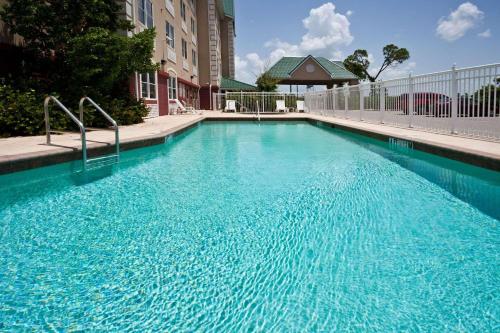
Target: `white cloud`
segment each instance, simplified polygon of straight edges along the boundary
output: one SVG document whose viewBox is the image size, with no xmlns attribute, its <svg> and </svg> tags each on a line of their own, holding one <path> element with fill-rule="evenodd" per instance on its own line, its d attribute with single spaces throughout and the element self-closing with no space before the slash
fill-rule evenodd
<svg viewBox="0 0 500 333">
<path fill-rule="evenodd" d="M 456 10 L 451 12 L 448 17 L 444 18 L 444 17 L 439 20 L 436 30 L 437 35 L 441 38 L 448 41 L 454 41 L 464 36 L 467 31 L 475 27 L 484 17 L 484 13 L 475 5 L 469 2 L 465 2 L 459 6 Z"/>
<path fill-rule="evenodd" d="M 248 65 L 248 61 L 244 60 L 237 55 L 235 57 L 235 65 L 236 79 L 245 82 L 249 83 L 253 83 L 252 80 L 254 81 L 256 80 L 253 80 L 252 72 L 250 70 Z"/>
<path fill-rule="evenodd" d="M 372 53 L 368 53 L 368 62 L 369 60 L 370 64 L 373 64 L 375 61 L 375 59 Z"/>
<path fill-rule="evenodd" d="M 478 36 L 482 38 L 487 38 L 491 37 L 491 33 L 490 29 L 488 29 L 480 33 L 478 33 Z"/>
<path fill-rule="evenodd" d="M 335 12 L 335 5 L 329 2 L 317 8 L 311 9 L 308 17 L 303 20 L 304 27 L 307 29 L 307 32 L 302 38 L 299 48 L 305 52 L 314 51 L 324 51 L 331 54 L 335 51 L 335 48 L 341 45 L 348 45 L 352 42 L 353 38 L 350 32 L 350 23 L 347 16 Z"/>
<path fill-rule="evenodd" d="M 242 58 L 236 54 L 235 59 L 235 63 L 236 79 L 245 82 L 253 84 L 255 83 L 256 79 L 261 72 L 263 72 L 266 67 L 266 60 L 262 59 L 257 53 L 251 53 Z"/>
<path fill-rule="evenodd" d="M 256 53 L 251 53 L 246 55 L 246 59 L 247 59 L 252 68 L 256 69 L 258 74 L 259 73 L 262 72 L 265 68 L 266 65 L 264 60 L 260 58 L 260 56 Z"/>
<path fill-rule="evenodd" d="M 343 61 L 344 59 L 343 52 L 341 51 L 336 51 L 333 53 L 333 57 L 332 55 L 331 60 L 339 61 Z"/>
<path fill-rule="evenodd" d="M 410 62 L 406 64 L 402 64 L 395 66 L 391 66 L 386 69 L 381 75 L 381 78 L 385 80 L 396 78 L 399 78 L 406 77 L 411 73 L 415 71 L 416 66 L 416 62 Z"/>
<path fill-rule="evenodd" d="M 249 77 L 248 72 L 256 74 L 260 73 L 267 66 L 272 65 L 284 56 L 305 56 L 311 54 L 337 60 L 342 59 L 342 53 L 339 48 L 350 44 L 354 39 L 350 31 L 350 23 L 348 17 L 352 15 L 352 11 L 347 11 L 346 15 L 338 13 L 334 4 L 330 2 L 328 2 L 318 7 L 311 9 L 308 17 L 304 18 L 302 22 L 306 32 L 302 37 L 300 43 L 295 44 L 279 39 L 274 39 L 267 42 L 263 45 L 269 50 L 267 56 L 262 57 L 255 53 L 248 54 L 242 59 L 237 57 L 240 62 L 245 62 L 245 66 L 241 63 L 236 65 L 236 75 L 239 80 L 244 80 Z M 253 75 L 251 83 L 255 81 L 255 75 Z"/>
</svg>

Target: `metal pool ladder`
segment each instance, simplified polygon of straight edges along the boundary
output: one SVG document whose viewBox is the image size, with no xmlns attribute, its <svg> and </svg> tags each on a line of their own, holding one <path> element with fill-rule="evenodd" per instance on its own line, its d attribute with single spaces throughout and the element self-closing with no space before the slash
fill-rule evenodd
<svg viewBox="0 0 500 333">
<path fill-rule="evenodd" d="M 49 105 L 51 101 L 53 102 L 70 117 L 71 120 L 79 127 L 82 145 L 82 160 L 83 170 L 87 170 L 90 167 L 97 167 L 109 164 L 109 162 L 116 163 L 119 161 L 120 148 L 119 135 L 119 129 L 116 121 L 112 118 L 96 103 L 88 97 L 83 97 L 79 102 L 80 119 L 76 118 L 71 111 L 69 111 L 55 96 L 48 96 L 44 102 L 44 109 L 46 129 L 46 141 L 49 146 L 51 143 L 51 133 L 67 133 L 67 131 L 54 131 L 50 129 Z M 104 130 L 101 128 L 86 128 L 84 125 L 83 108 L 85 101 L 88 101 L 93 107 L 103 115 L 106 120 L 111 123 L 112 129 L 108 130 L 115 130 L 115 153 L 113 154 L 89 159 L 87 156 L 87 147 L 86 130 Z"/>
</svg>

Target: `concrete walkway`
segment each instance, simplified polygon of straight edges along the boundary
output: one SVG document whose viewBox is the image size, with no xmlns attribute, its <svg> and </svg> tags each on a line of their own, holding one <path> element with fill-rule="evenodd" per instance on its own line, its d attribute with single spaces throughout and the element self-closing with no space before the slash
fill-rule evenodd
<svg viewBox="0 0 500 333">
<path fill-rule="evenodd" d="M 475 164 L 475 159 L 480 159 L 489 162 L 482 166 L 494 169 L 500 169 L 500 142 L 490 142 L 454 136 L 431 133 L 404 128 L 400 128 L 323 116 L 300 113 L 289 113 L 287 114 L 273 114 L 261 115 L 261 119 L 304 120 L 317 120 L 330 125 L 351 130 L 382 139 L 389 137 L 404 139 L 413 142 L 416 149 L 427 151 Z M 80 151 L 81 145 L 80 134 L 75 134 L 52 135 L 52 145 L 47 145 L 45 136 L 20 137 L 0 139 L 0 174 L 82 158 Z M 201 115 L 180 115 L 166 116 L 150 119 L 141 124 L 120 127 L 120 140 L 123 148 L 128 149 L 160 143 L 164 137 L 205 119 L 249 120 L 256 119 L 256 115 L 227 113 L 212 111 L 206 111 Z M 98 150 L 110 149 L 114 143 L 114 131 L 93 131 L 87 133 L 89 154 L 99 154 Z"/>
</svg>

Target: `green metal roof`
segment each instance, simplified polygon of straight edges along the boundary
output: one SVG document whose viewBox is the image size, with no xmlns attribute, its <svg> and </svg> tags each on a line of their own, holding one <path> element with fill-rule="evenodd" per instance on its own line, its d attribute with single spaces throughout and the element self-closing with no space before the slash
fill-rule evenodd
<svg viewBox="0 0 500 333">
<path fill-rule="evenodd" d="M 303 62 L 310 57 L 316 60 L 328 73 L 333 79 L 358 79 L 358 77 L 346 69 L 343 64 L 339 61 L 331 61 L 323 57 L 316 57 L 308 56 L 306 57 L 284 57 L 280 60 L 268 70 L 268 73 L 271 77 L 282 80 L 291 78 L 291 75 L 296 68 Z"/>
<path fill-rule="evenodd" d="M 223 77 L 221 81 L 221 85 L 220 89 L 222 90 L 237 91 L 257 91 L 257 87 L 243 82 L 228 78 Z"/>
<path fill-rule="evenodd" d="M 234 0 L 223 0 L 224 12 L 225 15 L 230 17 L 233 18 L 235 17 L 234 2 Z"/>
<path fill-rule="evenodd" d="M 290 78 L 290 74 L 304 59 L 304 57 L 283 57 L 276 63 L 267 71 L 268 75 L 274 78 L 279 79 L 283 79 Z"/>
</svg>

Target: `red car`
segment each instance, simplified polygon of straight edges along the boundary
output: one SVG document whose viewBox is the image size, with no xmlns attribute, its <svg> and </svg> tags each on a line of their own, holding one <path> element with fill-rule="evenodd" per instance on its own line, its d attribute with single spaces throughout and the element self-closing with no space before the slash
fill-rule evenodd
<svg viewBox="0 0 500 333">
<path fill-rule="evenodd" d="M 419 115 L 424 115 L 438 117 L 446 117 L 450 116 L 451 112 L 451 99 L 447 96 L 443 94 L 438 93 L 426 92 L 418 92 L 414 94 L 414 114 Z M 408 114 L 409 102 L 408 100 L 409 94 L 401 94 L 402 111 L 403 109 L 404 114 Z"/>
</svg>

